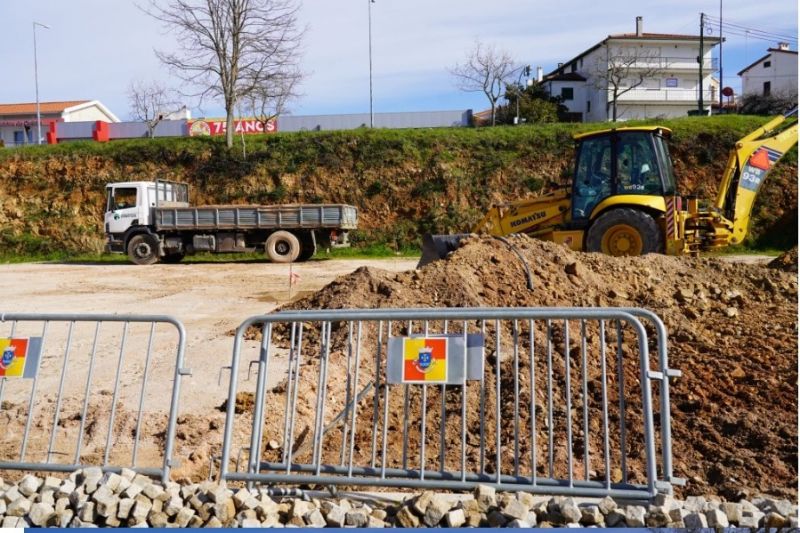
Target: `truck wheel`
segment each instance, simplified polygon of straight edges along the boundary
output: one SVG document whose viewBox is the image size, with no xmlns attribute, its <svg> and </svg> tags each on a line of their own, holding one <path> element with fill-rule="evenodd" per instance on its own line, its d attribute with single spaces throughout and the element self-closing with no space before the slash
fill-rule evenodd
<svg viewBox="0 0 800 533">
<path fill-rule="evenodd" d="M 159 259 L 158 244 L 158 240 L 153 236 L 146 234 L 140 234 L 132 237 L 128 244 L 127 250 L 129 258 L 132 262 L 138 265 L 148 265 L 156 263 Z"/>
<path fill-rule="evenodd" d="M 162 257 L 161 260 L 162 263 L 171 264 L 175 264 L 180 262 L 185 256 L 185 254 L 181 252 L 177 253 L 168 254 Z"/>
<path fill-rule="evenodd" d="M 664 249 L 663 235 L 656 222 L 651 215 L 643 211 L 629 208 L 619 208 L 604 213 L 593 223 L 588 232 L 586 243 L 586 250 L 592 252 L 601 252 L 608 255 L 617 256 L 636 256 L 651 253 L 663 253 Z"/>
<path fill-rule="evenodd" d="M 274 233 L 269 236 L 265 244 L 265 251 L 270 260 L 277 263 L 290 263 L 296 261 L 300 255 L 301 249 L 300 243 L 295 235 L 287 231 L 282 230 Z"/>
</svg>

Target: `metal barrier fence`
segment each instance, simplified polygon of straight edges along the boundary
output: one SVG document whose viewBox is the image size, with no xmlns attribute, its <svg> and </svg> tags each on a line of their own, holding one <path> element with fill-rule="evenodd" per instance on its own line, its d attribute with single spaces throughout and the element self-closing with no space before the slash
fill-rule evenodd
<svg viewBox="0 0 800 533">
<path fill-rule="evenodd" d="M 428 309 L 288 312 L 249 318 L 236 330 L 219 475 L 222 480 L 270 483 L 468 489 L 481 482 L 503 490 L 645 499 L 681 481 L 672 476 L 668 378 L 680 375 L 668 367 L 664 326 L 655 314 L 639 309 Z M 658 337 L 656 370 L 651 370 L 647 331 L 637 316 L 653 324 Z M 240 380 L 249 380 L 252 365 L 258 366 L 252 392 L 238 393 Z M 247 469 L 241 472 L 231 459 L 238 446 L 237 457 L 248 452 Z M 655 433 L 653 391 L 660 397 L 659 434 Z M 243 352 L 252 350 L 256 355 L 245 368 Z"/>
<path fill-rule="evenodd" d="M 173 317 L 140 315 L 0 313 L 0 416 L 5 428 L 0 439 L 0 469 L 69 472 L 88 466 L 102 466 L 104 470 L 115 471 L 128 467 L 147 475 L 167 480 L 171 468 L 181 377 L 189 373 L 183 366 L 186 334 L 183 325 Z M 168 413 L 164 411 L 167 401 L 163 392 L 171 390 Z M 114 364 L 105 364 L 109 357 Z"/>
</svg>

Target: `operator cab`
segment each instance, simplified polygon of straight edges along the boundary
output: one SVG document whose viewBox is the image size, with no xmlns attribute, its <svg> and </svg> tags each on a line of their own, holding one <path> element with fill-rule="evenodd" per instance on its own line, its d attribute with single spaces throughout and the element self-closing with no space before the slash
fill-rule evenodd
<svg viewBox="0 0 800 533">
<path fill-rule="evenodd" d="M 634 127 L 600 131 L 577 136 L 576 157 L 572 195 L 572 220 L 574 226 L 586 226 L 596 206 L 608 197 L 621 195 L 638 195 L 664 197 L 675 193 L 675 181 L 672 164 L 667 147 L 667 139 L 671 133 L 669 129 L 658 127 Z"/>
</svg>

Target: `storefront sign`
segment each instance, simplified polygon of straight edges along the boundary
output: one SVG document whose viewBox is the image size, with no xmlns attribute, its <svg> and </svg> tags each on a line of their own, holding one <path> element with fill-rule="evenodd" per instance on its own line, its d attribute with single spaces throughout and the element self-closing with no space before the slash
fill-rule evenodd
<svg viewBox="0 0 800 533">
<path fill-rule="evenodd" d="M 187 121 L 188 130 L 190 136 L 203 136 L 208 135 L 212 136 L 225 135 L 227 127 L 226 119 L 222 118 L 212 118 L 210 119 L 200 119 Z M 277 130 L 277 123 L 274 119 L 270 120 L 265 123 L 255 118 L 234 119 L 234 130 L 237 135 L 242 134 L 252 134 L 275 133 Z"/>
</svg>

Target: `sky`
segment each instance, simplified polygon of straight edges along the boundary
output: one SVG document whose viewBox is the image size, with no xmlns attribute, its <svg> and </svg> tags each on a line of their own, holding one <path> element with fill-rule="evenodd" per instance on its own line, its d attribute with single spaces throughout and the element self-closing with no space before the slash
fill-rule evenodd
<svg viewBox="0 0 800 533">
<path fill-rule="evenodd" d="M 508 51 L 520 65 L 542 66 L 545 73 L 612 34 L 634 32 L 636 16 L 643 16 L 644 32 L 698 34 L 701 11 L 719 19 L 721 0 L 623 0 L 596 2 L 573 0 L 546 2 L 539 0 L 375 0 L 372 7 L 373 99 L 375 112 L 420 111 L 487 108 L 485 96 L 459 91 L 447 69 L 462 61 L 477 39 Z M 177 41 L 160 24 L 141 11 L 133 0 L 0 0 L 0 19 L 4 28 L 0 36 L 0 103 L 35 102 L 33 20 L 48 25 L 50 29 L 36 28 L 40 101 L 98 99 L 123 120 L 129 116 L 127 89 L 132 81 L 157 81 L 179 89 L 179 81 L 155 58 L 154 49 L 170 51 Z M 306 77 L 300 91 L 303 95 L 289 107 L 295 115 L 369 112 L 368 0 L 300 0 L 300 23 L 306 27 L 301 65 Z M 790 49 L 797 50 L 798 8 L 797 0 L 722 0 L 722 20 L 738 26 L 792 37 Z M 723 82 L 738 92 L 741 83 L 736 73 L 765 54 L 778 41 L 757 39 L 754 32 L 727 33 L 723 27 Z M 220 102 L 199 103 L 188 97 L 184 99 L 195 117 L 224 116 Z M 708 28 L 707 35 L 719 35 L 719 27 Z"/>
</svg>

